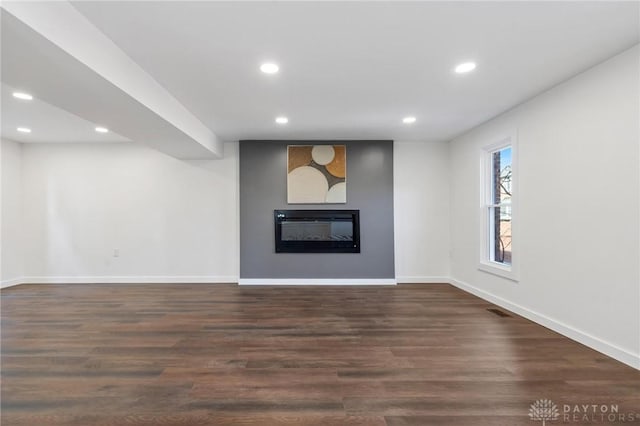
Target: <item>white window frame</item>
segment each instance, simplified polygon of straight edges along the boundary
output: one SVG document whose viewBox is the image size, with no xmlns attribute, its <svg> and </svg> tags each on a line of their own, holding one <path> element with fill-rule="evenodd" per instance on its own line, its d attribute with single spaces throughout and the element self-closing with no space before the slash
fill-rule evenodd
<svg viewBox="0 0 640 426">
<path fill-rule="evenodd" d="M 519 281 L 519 260 L 520 253 L 518 249 L 519 239 L 518 225 L 519 221 L 517 202 L 519 197 L 518 184 L 518 158 L 516 132 L 512 133 L 505 137 L 492 139 L 496 142 L 481 148 L 480 186 L 480 206 L 479 210 L 480 236 L 480 245 L 479 250 L 480 256 L 478 269 L 485 272 L 515 281 Z M 511 211 L 512 216 L 511 227 L 512 238 L 511 249 L 512 257 L 510 265 L 491 260 L 491 245 L 493 241 L 493 229 L 489 226 L 490 222 L 489 216 L 491 207 L 495 207 L 491 198 L 493 193 L 492 188 L 492 171 L 493 165 L 492 154 L 497 151 L 511 146 L 512 162 L 512 184 Z"/>
</svg>

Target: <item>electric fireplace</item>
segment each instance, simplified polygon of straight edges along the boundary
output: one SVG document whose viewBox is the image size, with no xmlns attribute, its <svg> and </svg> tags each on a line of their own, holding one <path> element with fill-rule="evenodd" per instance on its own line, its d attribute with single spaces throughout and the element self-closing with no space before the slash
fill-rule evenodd
<svg viewBox="0 0 640 426">
<path fill-rule="evenodd" d="M 275 240 L 275 252 L 280 253 L 360 253 L 359 210 L 274 210 Z"/>
</svg>

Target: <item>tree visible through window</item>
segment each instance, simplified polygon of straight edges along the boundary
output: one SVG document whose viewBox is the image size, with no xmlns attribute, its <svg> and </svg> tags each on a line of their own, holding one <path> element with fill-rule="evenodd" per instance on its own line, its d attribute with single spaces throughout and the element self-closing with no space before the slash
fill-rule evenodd
<svg viewBox="0 0 640 426">
<path fill-rule="evenodd" d="M 512 208 L 511 204 L 512 196 L 512 148 L 508 146 L 495 151 L 491 152 L 491 199 L 488 204 L 489 234 L 490 235 L 489 242 L 491 246 L 489 252 L 491 261 L 507 265 L 511 265 L 512 261 Z"/>
</svg>

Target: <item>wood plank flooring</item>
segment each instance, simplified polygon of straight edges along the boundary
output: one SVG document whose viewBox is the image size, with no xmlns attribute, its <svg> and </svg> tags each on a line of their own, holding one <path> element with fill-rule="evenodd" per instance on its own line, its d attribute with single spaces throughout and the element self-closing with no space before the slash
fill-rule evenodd
<svg viewBox="0 0 640 426">
<path fill-rule="evenodd" d="M 1 424 L 38 426 L 235 425 L 369 426 L 464 425 L 537 425 L 528 416 L 531 404 L 540 399 L 551 399 L 560 409 L 560 418 L 551 424 L 598 424 L 583 418 L 563 418 L 563 405 L 614 404 L 628 416 L 599 424 L 640 424 L 640 372 L 513 314 L 504 318 L 486 310 L 495 306 L 446 284 L 404 285 L 393 287 L 240 287 L 234 284 L 92 285 L 23 285 L 2 290 Z"/>
</svg>

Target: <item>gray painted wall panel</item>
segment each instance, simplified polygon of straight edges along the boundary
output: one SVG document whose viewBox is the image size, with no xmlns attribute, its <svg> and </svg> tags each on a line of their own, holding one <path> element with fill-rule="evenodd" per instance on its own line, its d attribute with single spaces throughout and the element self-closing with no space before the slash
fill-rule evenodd
<svg viewBox="0 0 640 426">
<path fill-rule="evenodd" d="M 293 141 L 240 141 L 240 278 L 319 278 L 394 278 L 393 181 L 393 141 Z M 360 209 L 361 253 L 315 253 L 275 253 L 273 213 L 275 209 Z M 347 204 L 286 204 L 286 183 L 287 145 L 300 145 L 345 144 L 347 152 Z"/>
</svg>

